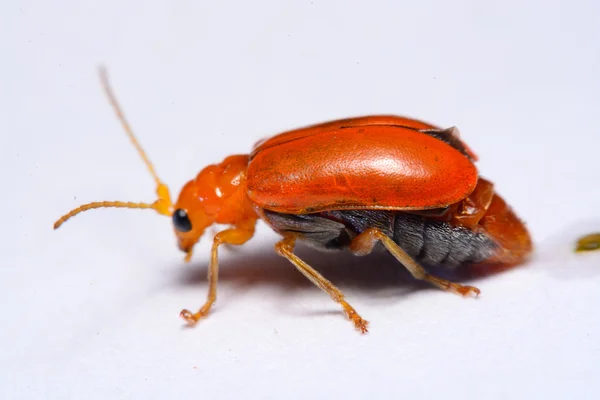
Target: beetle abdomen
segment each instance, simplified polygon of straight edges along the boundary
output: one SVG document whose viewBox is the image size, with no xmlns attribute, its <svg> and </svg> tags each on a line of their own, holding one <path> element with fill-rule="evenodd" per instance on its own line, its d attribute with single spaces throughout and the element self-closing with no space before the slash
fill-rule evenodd
<svg viewBox="0 0 600 400">
<path fill-rule="evenodd" d="M 454 267 L 466 264 L 472 264 L 481 262 L 497 254 L 498 246 L 487 234 L 459 226 L 455 226 L 448 222 L 440 221 L 421 216 L 402 212 L 371 210 L 342 210 L 329 212 L 321 214 L 343 224 L 348 230 L 349 237 L 353 237 L 369 228 L 378 228 L 391 238 L 416 261 L 428 265 L 440 265 L 450 267 Z"/>
<path fill-rule="evenodd" d="M 466 264 L 474 264 L 479 263 L 493 256 L 498 251 L 498 245 L 486 234 L 458 226 L 454 226 L 447 222 L 438 221 L 408 214 L 397 213 L 395 221 L 395 230 L 393 236 L 394 241 L 418 262 L 427 265 L 438 265 L 454 267 Z"/>
<path fill-rule="evenodd" d="M 498 245 L 498 249 L 490 258 L 483 260 L 486 264 L 500 264 L 508 266 L 521 263 L 527 259 L 533 251 L 533 243 L 529 232 L 525 225 L 514 212 L 501 196 L 495 193 L 486 211 L 479 222 L 477 228 Z"/>
<path fill-rule="evenodd" d="M 341 250 L 346 248 L 354 237 L 369 228 L 378 228 L 391 238 L 415 260 L 426 265 L 440 265 L 451 267 L 481 262 L 495 255 L 499 246 L 484 233 L 474 231 L 445 222 L 433 220 L 422 216 L 384 210 L 340 210 L 323 213 L 295 215 L 264 211 L 265 220 L 278 232 L 292 232 L 298 235 L 301 240 L 321 250 Z"/>
</svg>

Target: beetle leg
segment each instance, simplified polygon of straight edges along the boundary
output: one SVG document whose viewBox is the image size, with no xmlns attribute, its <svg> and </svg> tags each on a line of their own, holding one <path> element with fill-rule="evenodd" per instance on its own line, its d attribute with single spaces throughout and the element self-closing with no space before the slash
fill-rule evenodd
<svg viewBox="0 0 600 400">
<path fill-rule="evenodd" d="M 195 324 L 198 320 L 206 316 L 209 312 L 216 300 L 216 294 L 218 278 L 218 247 L 223 244 L 241 245 L 251 239 L 254 234 L 254 227 L 247 226 L 229 229 L 217 233 L 214 238 L 211 250 L 211 258 L 208 270 L 208 277 L 209 287 L 207 299 L 204 305 L 200 308 L 198 312 L 193 313 L 186 309 L 181 311 L 180 316 L 191 325 Z"/>
<path fill-rule="evenodd" d="M 318 287 L 330 295 L 333 300 L 341 305 L 348 318 L 352 320 L 356 328 L 363 333 L 368 333 L 367 325 L 369 323 L 361 317 L 352 306 L 345 301 L 343 293 L 329 281 L 301 259 L 293 253 L 296 239 L 293 235 L 289 235 L 275 245 L 276 252 L 281 256 L 287 259 L 306 277 Z"/>
<path fill-rule="evenodd" d="M 444 290 L 450 291 L 465 296 L 474 294 L 479 296 L 480 292 L 478 288 L 470 286 L 465 286 L 431 275 L 420 265 L 409 256 L 403 249 L 384 233 L 377 228 L 369 228 L 354 238 L 350 244 L 350 249 L 354 254 L 361 255 L 365 255 L 370 253 L 379 240 L 386 248 L 412 275 L 416 279 L 425 281 Z"/>
</svg>

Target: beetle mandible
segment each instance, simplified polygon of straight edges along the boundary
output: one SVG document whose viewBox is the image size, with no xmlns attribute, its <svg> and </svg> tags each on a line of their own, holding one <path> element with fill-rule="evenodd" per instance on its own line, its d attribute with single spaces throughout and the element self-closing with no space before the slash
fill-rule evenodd
<svg viewBox="0 0 600 400">
<path fill-rule="evenodd" d="M 338 120 L 288 131 L 257 143 L 249 154 L 231 155 L 218 164 L 208 165 L 183 187 L 176 202 L 172 202 L 168 188 L 160 179 L 135 137 L 110 87 L 105 70 L 101 70 L 102 85 L 117 116 L 156 182 L 157 200 L 152 203 L 107 201 L 85 204 L 64 215 L 54 225 L 55 230 L 68 219 L 83 211 L 106 207 L 150 209 L 171 218 L 179 249 L 186 253 L 185 260 L 190 261 L 193 248 L 210 225 L 219 224 L 230 226 L 213 237 L 208 275 L 209 288 L 206 302 L 195 312 L 183 310 L 180 315 L 191 325 L 209 314 L 217 296 L 218 266 L 218 249 L 221 244 L 241 245 L 253 238 L 257 221 L 262 220 L 283 238 L 275 244 L 275 251 L 339 304 L 358 330 L 366 333 L 368 323 L 347 301 L 338 288 L 294 253 L 295 244 L 300 240 L 320 250 L 348 250 L 357 255 L 367 255 L 381 244 L 417 279 L 464 296 L 480 294 L 479 288 L 459 284 L 429 274 L 423 266 L 436 264 L 454 268 L 487 265 L 511 266 L 524 262 L 532 251 L 532 242 L 527 228 L 494 189 L 494 184 L 480 176 L 474 164 L 478 158 L 461 139 L 456 128 L 444 129 L 413 119 L 388 115 L 365 116 Z"/>
</svg>

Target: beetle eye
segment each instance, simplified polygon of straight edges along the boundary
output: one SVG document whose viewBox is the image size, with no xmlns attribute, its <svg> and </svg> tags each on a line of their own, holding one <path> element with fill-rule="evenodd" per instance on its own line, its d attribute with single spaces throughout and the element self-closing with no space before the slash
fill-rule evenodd
<svg viewBox="0 0 600 400">
<path fill-rule="evenodd" d="M 186 211 L 182 209 L 178 209 L 174 212 L 172 217 L 174 226 L 178 231 L 183 232 L 189 232 L 192 228 L 192 226 Z"/>
</svg>

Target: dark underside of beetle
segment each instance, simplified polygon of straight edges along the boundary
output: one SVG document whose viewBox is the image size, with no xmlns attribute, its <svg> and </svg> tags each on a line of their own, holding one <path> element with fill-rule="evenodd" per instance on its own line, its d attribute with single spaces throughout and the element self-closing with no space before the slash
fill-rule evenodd
<svg viewBox="0 0 600 400">
<path fill-rule="evenodd" d="M 423 216 L 397 211 L 375 210 L 342 210 L 300 215 L 278 213 L 265 210 L 264 215 L 270 225 L 280 233 L 288 232 L 297 235 L 298 239 L 320 250 L 345 250 L 357 235 L 370 228 L 378 228 L 395 242 L 416 261 L 425 265 L 433 265 L 453 268 L 461 266 L 480 263 L 493 255 L 497 249 L 498 245 L 484 233 L 477 232 L 445 222 L 431 219 Z M 375 248 L 382 249 L 381 244 Z"/>
</svg>

